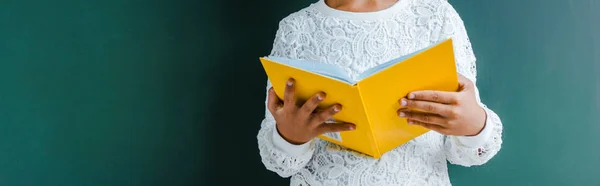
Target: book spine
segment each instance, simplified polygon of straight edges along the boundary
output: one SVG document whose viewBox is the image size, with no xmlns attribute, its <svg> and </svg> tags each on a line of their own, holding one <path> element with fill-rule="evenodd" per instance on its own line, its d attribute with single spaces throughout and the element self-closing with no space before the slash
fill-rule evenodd
<svg viewBox="0 0 600 186">
<path fill-rule="evenodd" d="M 367 119 L 367 124 L 369 128 L 369 133 L 368 137 L 371 142 L 370 142 L 373 155 L 374 158 L 380 158 L 382 154 L 381 154 L 377 140 L 376 140 L 373 128 L 373 124 L 371 121 L 368 109 L 366 109 L 366 105 L 364 101 L 364 100 L 360 86 L 360 84 L 356 84 L 361 103 L 362 109 L 364 110 L 366 121 Z"/>
</svg>

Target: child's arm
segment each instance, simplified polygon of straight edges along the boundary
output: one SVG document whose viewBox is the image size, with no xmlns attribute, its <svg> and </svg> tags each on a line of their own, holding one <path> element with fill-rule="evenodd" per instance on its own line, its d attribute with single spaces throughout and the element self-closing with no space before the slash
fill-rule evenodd
<svg viewBox="0 0 600 186">
<path fill-rule="evenodd" d="M 399 116 L 408 119 L 408 123 L 422 126 L 446 135 L 445 144 L 447 158 L 451 163 L 465 166 L 478 165 L 485 163 L 499 151 L 501 143 L 502 124 L 498 116 L 481 102 L 478 90 L 475 83 L 476 77 L 475 58 L 462 21 L 456 12 L 447 2 L 443 1 L 446 11 L 440 12 L 444 22 L 439 40 L 452 38 L 459 77 L 460 88 L 458 92 L 449 92 L 428 90 L 411 92 L 407 97 L 400 100 L 400 104 L 404 107 L 399 110 Z M 411 108 L 427 111 L 426 113 L 412 112 Z"/>
<path fill-rule="evenodd" d="M 447 136 L 445 143 L 447 154 L 447 158 L 450 163 L 466 166 L 479 165 L 486 163 L 489 160 L 500 150 L 502 142 L 502 123 L 498 115 L 481 102 L 476 84 L 476 61 L 464 24 L 462 20 L 454 8 L 450 4 L 446 3 L 447 8 L 444 17 L 445 19 L 441 39 L 451 38 L 452 36 L 455 50 L 457 66 L 457 71 L 471 81 L 474 86 L 475 96 L 479 104 L 485 111 L 487 116 L 484 128 L 479 135 L 470 137 L 462 136 Z"/>
<path fill-rule="evenodd" d="M 262 122 L 261 127 L 257 136 L 258 144 L 261 157 L 263 163 L 267 169 L 275 172 L 282 177 L 288 177 L 294 174 L 304 167 L 311 159 L 314 151 L 314 147 L 310 142 L 300 145 L 293 145 L 284 140 L 278 133 L 275 124 L 276 123 L 274 118 L 267 108 L 267 101 L 265 101 L 265 118 Z M 271 86 L 270 82 L 267 82 L 267 94 Z"/>
<path fill-rule="evenodd" d="M 482 165 L 492 158 L 500 150 L 502 142 L 502 123 L 498 115 L 479 101 L 480 106 L 486 111 L 486 119 L 484 128 L 477 136 L 446 136 L 445 146 L 447 159 L 450 163 L 465 166 Z M 479 100 L 479 93 L 476 87 L 475 88 L 476 96 Z"/>
<path fill-rule="evenodd" d="M 270 81 L 267 81 L 266 91 L 267 97 L 265 103 L 265 118 L 262 122 L 261 127 L 257 136 L 259 149 L 262 161 L 266 168 L 274 172 L 283 177 L 288 177 L 296 173 L 305 166 L 311 159 L 314 152 L 314 146 L 312 145 L 312 141 L 301 145 L 294 145 L 289 143 L 282 138 L 277 131 L 275 119 L 268 109 L 268 92 L 272 85 L 271 85 Z M 289 58 L 294 58 L 290 52 L 293 46 L 285 42 L 285 36 L 291 31 L 285 26 L 290 26 L 284 18 L 279 24 L 279 28 L 277 32 L 270 56 L 284 57 Z"/>
</svg>

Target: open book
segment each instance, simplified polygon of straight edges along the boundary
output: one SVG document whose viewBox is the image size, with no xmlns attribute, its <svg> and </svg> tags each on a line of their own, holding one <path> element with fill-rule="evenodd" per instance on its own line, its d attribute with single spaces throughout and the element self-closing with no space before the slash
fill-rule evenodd
<svg viewBox="0 0 600 186">
<path fill-rule="evenodd" d="M 458 91 L 458 75 L 456 69 L 452 41 L 450 39 L 401 57 L 381 64 L 363 72 L 355 79 L 351 78 L 346 72 L 337 66 L 320 62 L 273 57 L 264 57 L 260 58 L 263 67 L 277 95 L 284 96 L 285 82 L 290 78 L 294 78 L 296 82 L 296 96 L 301 100 L 306 100 L 320 91 L 327 93 L 326 99 L 321 103 L 320 108 L 325 108 L 337 103 L 343 106 L 342 111 L 333 116 L 334 120 L 352 123 L 356 124 L 356 130 L 352 131 L 336 133 L 328 133 L 318 137 L 322 139 L 377 158 L 383 154 L 429 131 L 422 127 L 407 124 L 407 120 L 398 116 L 396 111 L 401 108 L 398 101 L 412 91 L 423 90 Z"/>
</svg>

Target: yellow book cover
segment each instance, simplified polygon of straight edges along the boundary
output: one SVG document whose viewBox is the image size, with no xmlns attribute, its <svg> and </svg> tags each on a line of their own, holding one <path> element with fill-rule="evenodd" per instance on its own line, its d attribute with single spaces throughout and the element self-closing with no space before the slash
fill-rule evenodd
<svg viewBox="0 0 600 186">
<path fill-rule="evenodd" d="M 408 125 L 406 119 L 398 117 L 397 112 L 401 107 L 398 101 L 412 91 L 423 90 L 458 91 L 458 76 L 454 56 L 452 40 L 448 39 L 424 49 L 390 61 L 374 67 L 362 73 L 356 78 L 350 78 L 348 74 L 340 68 L 334 65 L 317 62 L 274 57 L 263 57 L 259 59 L 277 95 L 284 96 L 285 82 L 290 78 L 294 78 L 296 82 L 296 93 L 298 99 L 306 100 L 320 91 L 327 93 L 327 98 L 321 103 L 320 108 L 324 108 L 339 102 L 343 107 L 342 111 L 333 116 L 333 120 L 354 123 L 357 127 L 352 131 L 333 133 L 329 133 L 319 136 L 319 138 L 368 155 L 378 159 L 385 153 L 429 131 L 421 126 Z"/>
</svg>

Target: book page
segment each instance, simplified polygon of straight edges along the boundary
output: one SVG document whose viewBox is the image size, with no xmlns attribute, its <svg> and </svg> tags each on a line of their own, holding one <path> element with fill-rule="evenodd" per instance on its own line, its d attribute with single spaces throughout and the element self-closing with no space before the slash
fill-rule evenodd
<svg viewBox="0 0 600 186">
<path fill-rule="evenodd" d="M 281 63 L 290 66 L 325 76 L 350 84 L 354 84 L 354 82 L 349 76 L 346 72 L 334 65 L 325 63 L 306 60 L 294 60 L 286 58 L 276 57 L 270 55 L 267 59 Z"/>
<path fill-rule="evenodd" d="M 359 81 L 379 72 L 389 67 L 398 63 L 400 63 L 409 58 L 430 48 L 437 45 L 437 44 L 416 51 L 400 57 L 381 64 L 371 68 L 361 73 L 357 81 Z"/>
</svg>

